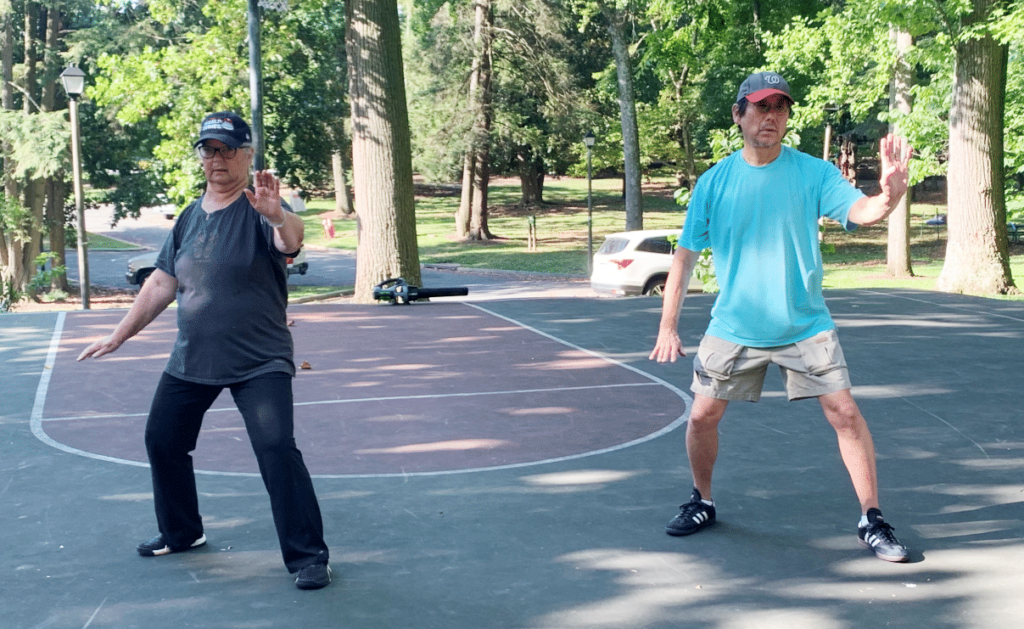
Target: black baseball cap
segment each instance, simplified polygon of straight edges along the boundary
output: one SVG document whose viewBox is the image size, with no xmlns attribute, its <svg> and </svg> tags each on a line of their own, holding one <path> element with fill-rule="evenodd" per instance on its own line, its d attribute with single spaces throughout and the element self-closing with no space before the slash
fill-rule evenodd
<svg viewBox="0 0 1024 629">
<path fill-rule="evenodd" d="M 745 79 L 739 89 L 736 101 L 738 102 L 745 97 L 747 101 L 756 103 L 773 94 L 780 94 L 786 97 L 791 103 L 795 102 L 791 96 L 788 84 L 782 76 L 774 72 L 767 71 L 752 74 Z"/>
<path fill-rule="evenodd" d="M 194 147 L 201 145 L 204 141 L 213 139 L 221 141 L 228 147 L 237 148 L 245 144 L 251 144 L 252 136 L 250 127 L 240 116 L 231 112 L 218 112 L 207 115 L 203 120 L 200 126 L 200 135 L 194 143 Z"/>
</svg>

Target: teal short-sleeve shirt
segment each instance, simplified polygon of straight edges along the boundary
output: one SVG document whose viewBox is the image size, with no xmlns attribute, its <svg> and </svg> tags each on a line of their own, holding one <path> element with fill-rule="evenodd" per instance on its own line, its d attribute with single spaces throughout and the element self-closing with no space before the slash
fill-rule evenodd
<svg viewBox="0 0 1024 629">
<path fill-rule="evenodd" d="M 702 175 L 694 190 L 678 245 L 695 252 L 711 247 L 720 291 L 715 304 L 707 333 L 748 347 L 771 347 L 791 344 L 835 327 L 824 301 L 822 290 L 823 267 L 818 238 L 818 218 L 829 217 L 849 230 L 857 227 L 847 222 L 850 207 L 865 195 L 843 178 L 838 169 L 830 163 L 784 146 L 778 158 L 766 166 L 756 167 L 747 164 L 738 150 Z"/>
</svg>

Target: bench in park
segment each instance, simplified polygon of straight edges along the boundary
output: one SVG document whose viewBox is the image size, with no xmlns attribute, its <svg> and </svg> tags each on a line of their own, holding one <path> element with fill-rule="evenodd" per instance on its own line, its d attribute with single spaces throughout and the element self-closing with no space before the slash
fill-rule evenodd
<svg viewBox="0 0 1024 629">
<path fill-rule="evenodd" d="M 1024 224 L 1008 223 L 1007 230 L 1008 242 L 1014 244 L 1020 244 L 1024 233 Z M 930 227 L 941 228 L 946 226 L 947 222 L 947 217 L 944 213 L 926 221 L 925 225 Z"/>
</svg>

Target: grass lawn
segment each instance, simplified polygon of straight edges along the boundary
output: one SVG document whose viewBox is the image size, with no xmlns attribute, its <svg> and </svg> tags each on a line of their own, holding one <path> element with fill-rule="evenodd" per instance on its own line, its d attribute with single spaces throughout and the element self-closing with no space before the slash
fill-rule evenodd
<svg viewBox="0 0 1024 629">
<path fill-rule="evenodd" d="M 139 245 L 112 238 L 99 234 L 87 232 L 88 248 L 90 251 L 95 250 L 109 251 L 118 250 L 128 250 L 143 249 Z M 73 249 L 77 246 L 77 241 L 69 240 L 66 244 L 68 248 Z"/>
<path fill-rule="evenodd" d="M 454 238 L 454 216 L 459 204 L 458 186 L 417 185 L 416 204 L 420 263 L 452 263 L 466 267 L 538 272 L 572 276 L 586 275 L 588 240 L 587 185 L 586 179 L 550 178 L 545 181 L 545 205 L 527 210 L 519 207 L 520 187 L 516 179 L 494 179 L 489 189 L 489 226 L 496 239 L 484 242 L 463 242 Z M 877 226 L 863 227 L 848 233 L 833 222 L 826 227 L 825 242 L 835 246 L 835 253 L 825 253 L 825 288 L 913 288 L 932 291 L 942 266 L 945 249 L 945 227 L 926 226 L 925 221 L 946 210 L 943 204 L 918 202 L 912 206 L 911 249 L 914 278 L 896 279 L 886 275 L 886 223 Z M 624 229 L 624 209 L 620 179 L 595 179 L 592 183 L 593 221 L 593 247 L 596 252 L 606 235 Z M 317 246 L 354 250 L 356 244 L 354 219 L 334 219 L 335 239 L 327 238 L 321 222 L 325 215 L 333 216 L 333 199 L 316 199 L 309 201 L 303 217 L 306 223 L 306 242 Z M 661 177 L 644 184 L 644 229 L 680 228 L 685 215 L 672 199 L 673 181 Z M 1012 273 L 1019 283 L 1024 276 L 1024 244 L 1010 245 Z M 527 251 L 527 217 L 537 217 L 538 251 Z M 1024 295 L 1005 298 L 1024 300 Z"/>
<path fill-rule="evenodd" d="M 518 207 L 520 192 L 518 180 L 507 179 L 493 180 L 489 190 L 489 229 L 497 239 L 483 242 L 464 242 L 454 237 L 454 216 L 460 200 L 457 187 L 418 186 L 416 204 L 420 261 L 424 263 L 453 263 L 466 267 L 539 272 L 578 276 L 585 275 L 587 264 L 587 181 L 578 179 L 560 178 L 545 181 L 545 205 L 527 210 Z M 593 247 L 596 252 L 606 234 L 624 230 L 624 219 L 620 179 L 593 180 Z M 308 201 L 304 218 L 307 224 L 306 242 L 313 245 L 355 250 L 355 221 L 351 219 L 335 219 L 336 238 L 326 239 L 321 222 L 323 213 L 333 209 L 333 199 Z M 674 202 L 668 180 L 657 180 L 645 186 L 644 211 L 644 228 L 680 228 L 684 214 Z M 527 251 L 528 219 L 531 215 L 537 217 L 538 251 Z"/>
</svg>

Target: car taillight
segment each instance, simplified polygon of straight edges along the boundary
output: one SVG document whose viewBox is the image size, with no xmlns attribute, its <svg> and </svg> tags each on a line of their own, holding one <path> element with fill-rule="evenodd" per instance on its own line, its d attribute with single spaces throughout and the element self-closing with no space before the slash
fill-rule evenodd
<svg viewBox="0 0 1024 629">
<path fill-rule="evenodd" d="M 612 260 L 611 262 L 617 266 L 619 270 L 621 270 L 629 266 L 633 261 L 633 259 L 622 259 L 620 260 Z"/>
</svg>

